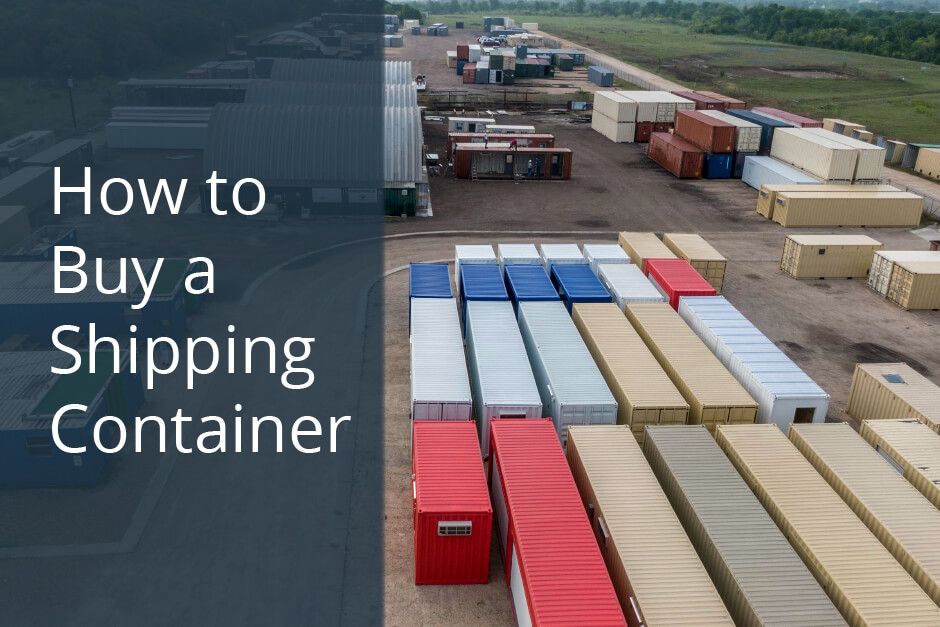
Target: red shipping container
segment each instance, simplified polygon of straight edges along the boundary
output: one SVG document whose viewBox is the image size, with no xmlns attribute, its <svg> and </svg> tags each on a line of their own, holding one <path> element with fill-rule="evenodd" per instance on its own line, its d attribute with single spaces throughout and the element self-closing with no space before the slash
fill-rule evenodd
<svg viewBox="0 0 940 627">
<path fill-rule="evenodd" d="M 725 105 L 723 101 L 705 95 L 697 92 L 689 91 L 677 91 L 671 93 L 694 102 L 696 110 L 712 110 L 725 111 Z"/>
<path fill-rule="evenodd" d="M 686 141 L 668 133 L 655 133 L 651 134 L 648 150 L 648 156 L 668 171 L 680 178 L 700 178 L 704 162 L 705 153 Z"/>
<path fill-rule="evenodd" d="M 745 101 L 714 92 L 701 90 L 697 90 L 694 92 L 704 96 L 718 100 L 724 103 L 725 110 L 732 109 L 746 109 L 746 103 Z"/>
<path fill-rule="evenodd" d="M 457 60 L 469 60 L 469 46 L 468 42 L 457 42 L 456 47 L 457 56 Z"/>
<path fill-rule="evenodd" d="M 640 143 L 644 143 L 649 142 L 653 130 L 654 122 L 640 122 L 636 124 L 635 142 Z"/>
<path fill-rule="evenodd" d="M 708 153 L 732 153 L 735 147 L 736 127 L 729 123 L 716 119 L 697 111 L 690 111 L 682 110 L 675 113 L 675 135 L 687 141 Z"/>
<path fill-rule="evenodd" d="M 672 131 L 673 127 L 673 122 L 654 122 L 652 133 L 668 133 Z"/>
<path fill-rule="evenodd" d="M 493 511 L 489 498 L 475 421 L 415 421 L 413 425 L 413 513 L 416 584 L 444 585 L 488 583 Z"/>
<path fill-rule="evenodd" d="M 678 310 L 679 300 L 682 296 L 716 296 L 716 290 L 684 259 L 664 259 L 647 259 L 645 268 L 648 276 L 674 309 Z"/>
<path fill-rule="evenodd" d="M 475 83 L 476 70 L 477 64 L 475 63 L 466 63 L 463 68 L 462 78 L 463 80 L 462 82 L 466 84 L 468 83 L 471 84 Z"/>
<path fill-rule="evenodd" d="M 590 626 L 626 625 L 618 599 L 551 419 L 504 419 L 491 421 L 489 479 L 497 520 L 500 542 L 516 621 L 518 625 Z"/>
<path fill-rule="evenodd" d="M 793 123 L 802 128 L 822 128 L 824 123 L 807 117 L 770 107 L 755 107 L 751 110 L 756 113 L 767 115 L 781 120 Z"/>
</svg>

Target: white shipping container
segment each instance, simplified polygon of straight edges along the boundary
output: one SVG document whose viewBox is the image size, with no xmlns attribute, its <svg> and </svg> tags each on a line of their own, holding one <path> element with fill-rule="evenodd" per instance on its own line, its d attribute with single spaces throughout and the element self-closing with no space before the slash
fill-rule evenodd
<svg viewBox="0 0 940 627">
<path fill-rule="evenodd" d="M 740 152 L 757 152 L 760 148 L 760 143 L 762 128 L 758 125 L 730 115 L 721 111 L 713 110 L 701 110 L 700 112 L 715 119 L 732 125 L 736 127 L 736 142 L 735 151 Z"/>
<path fill-rule="evenodd" d="M 844 144 L 811 132 L 812 129 L 794 128 L 777 128 L 774 133 L 770 156 L 800 169 L 814 176 L 827 181 L 851 182 L 855 177 L 858 152 Z"/>
<path fill-rule="evenodd" d="M 539 248 L 542 262 L 547 274 L 551 277 L 551 265 L 556 264 L 586 264 L 587 262 L 578 246 L 573 243 L 568 244 L 541 244 Z"/>
<path fill-rule="evenodd" d="M 659 107 L 660 97 L 656 95 L 662 92 L 634 91 L 629 92 L 616 92 L 636 102 L 636 122 L 672 121 L 674 119 L 662 120 L 658 119 L 660 114 Z M 672 110 L 674 117 L 674 106 Z"/>
<path fill-rule="evenodd" d="M 468 359 L 473 396 L 473 412 L 480 438 L 483 457 L 489 457 L 490 420 L 504 418 L 541 418 L 542 404 L 512 305 L 509 301 L 469 301 L 467 305 L 467 321 L 466 331 Z"/>
<path fill-rule="evenodd" d="M 609 92 L 597 91 L 594 96 L 594 105 L 593 109 L 595 113 L 600 113 L 606 117 L 616 122 L 636 122 L 637 103 L 631 99 L 623 92 Z"/>
<path fill-rule="evenodd" d="M 412 402 L 411 415 L 413 420 L 470 420 L 472 411 L 470 385 L 464 352 L 456 299 L 426 298 L 411 299 L 411 384 Z"/>
<path fill-rule="evenodd" d="M 616 143 L 632 143 L 635 141 L 636 129 L 636 124 L 631 122 L 618 122 L 597 111 L 593 111 L 591 121 L 591 128 L 612 141 Z"/>
<path fill-rule="evenodd" d="M 565 307 L 560 301 L 526 301 L 518 304 L 518 322 L 539 391 L 544 412 L 550 415 L 563 445 L 567 442 L 567 426 L 574 424 L 616 424 L 618 405 Z"/>
<path fill-rule="evenodd" d="M 663 296 L 646 275 L 635 264 L 600 264 L 597 273 L 599 279 L 612 296 L 616 304 L 623 310 L 627 303 L 664 302 Z"/>
<path fill-rule="evenodd" d="M 598 273 L 598 266 L 601 264 L 630 264 L 629 257 L 619 244 L 584 244 L 582 248 L 584 257 L 596 276 Z"/>
<path fill-rule="evenodd" d="M 498 260 L 493 250 L 492 245 L 455 245 L 455 252 L 454 277 L 456 287 L 456 293 L 459 298 L 461 290 L 460 268 L 461 264 L 497 264 Z"/>
<path fill-rule="evenodd" d="M 854 180 L 880 180 L 886 153 L 885 148 L 863 141 L 818 128 L 809 128 L 804 129 L 815 135 L 831 141 L 838 142 L 858 152 L 854 174 Z"/>
<path fill-rule="evenodd" d="M 820 181 L 786 164 L 766 156 L 747 156 L 745 160 L 742 176 L 742 181 L 758 191 L 762 185 L 799 184 L 820 184 Z"/>
<path fill-rule="evenodd" d="M 681 297 L 678 311 L 680 315 L 754 399 L 758 402 L 757 423 L 774 423 L 786 434 L 789 423 L 825 422 L 830 396 L 820 387 L 755 326 L 722 296 L 712 297 Z"/>
<path fill-rule="evenodd" d="M 476 63 L 480 61 L 482 56 L 482 49 L 481 45 L 477 44 L 471 44 L 469 47 L 469 58 L 468 62 Z"/>
<path fill-rule="evenodd" d="M 497 244 L 497 254 L 498 262 L 504 275 L 506 265 L 542 265 L 541 257 L 534 244 Z"/>
</svg>

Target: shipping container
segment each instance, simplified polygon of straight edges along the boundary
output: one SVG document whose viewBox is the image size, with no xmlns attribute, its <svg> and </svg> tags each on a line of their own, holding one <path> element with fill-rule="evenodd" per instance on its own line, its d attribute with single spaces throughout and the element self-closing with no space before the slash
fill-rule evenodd
<svg viewBox="0 0 940 627">
<path fill-rule="evenodd" d="M 923 626 L 940 624 L 940 610 L 779 429 L 771 425 L 730 425 L 718 427 L 716 440 L 735 466 L 847 621 L 852 626 Z"/>
<path fill-rule="evenodd" d="M 831 118 L 823 118 L 823 129 L 835 132 L 839 134 L 847 134 L 856 128 L 864 128 L 864 126 L 839 119 Z M 846 129 L 848 129 L 848 133 L 846 133 Z"/>
<path fill-rule="evenodd" d="M 845 182 L 853 182 L 858 158 L 858 152 L 840 142 L 817 135 L 806 129 L 787 128 L 778 130 L 775 134 L 770 156 L 800 169 L 824 181 Z"/>
<path fill-rule="evenodd" d="M 563 451 L 559 445 L 551 419 L 493 421 L 491 432 L 491 460 L 488 473 L 490 490 L 516 625 L 601 626 L 626 626 L 624 616 Z"/>
<path fill-rule="evenodd" d="M 618 239 L 620 245 L 628 255 L 632 263 L 638 266 L 641 271 L 646 272 L 646 260 L 654 258 L 665 259 L 678 257 L 652 232 L 629 232 L 625 231 L 619 233 Z"/>
<path fill-rule="evenodd" d="M 28 237 L 31 231 L 29 216 L 29 212 L 24 206 L 0 206 L 0 251 L 7 251 Z"/>
<path fill-rule="evenodd" d="M 551 269 L 551 277 L 553 284 L 557 289 L 563 303 L 570 313 L 575 303 L 611 303 L 611 296 L 607 290 L 587 264 L 554 264 Z"/>
<path fill-rule="evenodd" d="M 688 418 L 689 406 L 642 340 L 624 316 L 620 308 L 611 303 L 598 304 L 577 304 L 573 310 L 573 320 L 618 404 L 618 424 L 628 426 L 636 439 L 642 444 L 645 426 L 661 424 L 685 424 Z"/>
<path fill-rule="evenodd" d="M 493 511 L 490 501 L 475 427 L 472 421 L 462 422 L 418 422 L 413 424 L 412 461 L 415 584 L 442 585 L 486 584 L 488 580 Z"/>
<path fill-rule="evenodd" d="M 856 167 L 852 178 L 857 181 L 877 181 L 881 178 L 885 157 L 885 149 L 867 142 L 845 136 L 840 136 L 827 130 L 816 128 L 808 128 L 803 131 L 831 141 L 840 143 L 857 152 Z"/>
<path fill-rule="evenodd" d="M 940 310 L 940 261 L 930 261 L 902 260 L 895 262 L 893 271 L 886 295 L 888 299 L 906 310 Z"/>
<path fill-rule="evenodd" d="M 733 116 L 756 124 L 761 127 L 761 138 L 760 145 L 762 149 L 771 149 L 776 128 L 790 128 L 795 126 L 793 123 L 787 122 L 749 111 L 738 109 L 726 109 L 726 113 Z"/>
<path fill-rule="evenodd" d="M 736 127 L 730 124 L 698 111 L 677 111 L 675 118 L 675 134 L 685 140 L 708 153 L 731 153 L 735 149 L 736 141 Z"/>
<path fill-rule="evenodd" d="M 464 41 L 459 41 L 455 44 L 457 49 L 456 52 L 457 60 L 463 60 L 468 61 L 470 60 L 469 47 L 469 43 Z"/>
<path fill-rule="evenodd" d="M 541 266 L 542 263 L 540 255 L 534 244 L 529 243 L 527 244 L 497 244 L 497 256 L 500 267 L 504 274 L 506 266 L 513 265 L 537 265 Z"/>
<path fill-rule="evenodd" d="M 940 179 L 940 150 L 929 148 L 923 148 L 918 153 L 917 159 L 914 166 L 915 171 L 931 178 Z"/>
<path fill-rule="evenodd" d="M 669 94 L 674 99 L 670 101 L 664 100 L 663 96 L 666 92 L 639 91 L 618 92 L 637 103 L 636 112 L 636 122 L 650 122 L 673 123 L 676 110 L 675 97 Z M 691 106 L 694 110 L 694 103 L 686 100 Z"/>
<path fill-rule="evenodd" d="M 758 151 L 760 147 L 761 127 L 758 125 L 720 111 L 703 111 L 702 113 L 707 116 L 724 123 L 729 124 L 735 127 L 735 142 L 734 151 L 739 152 L 754 152 Z"/>
<path fill-rule="evenodd" d="M 514 307 L 518 307 L 518 303 L 528 301 L 556 301 L 560 300 L 558 293 L 544 269 L 540 261 L 538 265 L 527 264 L 521 265 L 507 265 L 505 269 L 505 276 L 510 298 L 513 303 Z"/>
<path fill-rule="evenodd" d="M 544 413 L 551 415 L 562 444 L 566 442 L 568 426 L 574 424 L 615 424 L 617 419 L 617 404 L 564 306 L 561 302 L 540 302 L 526 301 L 518 303 L 518 322 L 539 389 Z"/>
<path fill-rule="evenodd" d="M 595 110 L 592 114 L 591 121 L 591 128 L 610 140 L 616 143 L 633 143 L 635 140 L 636 128 L 636 124 L 632 122 L 618 122 Z"/>
<path fill-rule="evenodd" d="M 695 103 L 695 110 L 711 110 L 724 111 L 726 105 L 723 101 L 704 95 L 699 92 L 685 91 L 675 91 L 674 94 L 689 100 Z"/>
<path fill-rule="evenodd" d="M 636 115 L 637 103 L 631 99 L 622 92 L 600 92 L 595 92 L 594 99 L 594 105 L 593 112 L 600 113 L 615 122 L 636 122 Z"/>
<path fill-rule="evenodd" d="M 535 134 L 535 127 L 531 125 L 503 125 L 487 124 L 486 131 L 491 134 L 504 135 L 504 134 L 513 135 Z"/>
<path fill-rule="evenodd" d="M 915 418 L 921 421 L 934 431 L 940 433 L 940 387 L 904 363 L 871 363 L 869 364 L 856 364 L 845 412 L 860 422 L 868 420 L 908 418 Z"/>
<path fill-rule="evenodd" d="M 495 124 L 495 119 L 491 118 L 476 118 L 448 117 L 448 131 L 452 133 L 455 132 L 483 132 L 489 124 Z M 479 70 L 479 63 L 477 67 Z"/>
<path fill-rule="evenodd" d="M 613 72 L 600 66 L 589 66 L 588 71 L 588 79 L 593 83 L 601 87 L 612 87 L 614 84 L 614 76 Z"/>
<path fill-rule="evenodd" d="M 476 84 L 476 75 L 477 63 L 466 63 L 463 68 L 463 84 Z"/>
<path fill-rule="evenodd" d="M 490 420 L 510 418 L 541 418 L 542 406 L 538 390 L 512 306 L 509 302 L 470 301 L 467 307 L 466 340 L 471 384 L 474 401 L 473 410 L 484 458 L 489 456 L 490 430 Z"/>
<path fill-rule="evenodd" d="M 743 182 L 758 190 L 765 185 L 817 185 L 821 182 L 803 172 L 768 156 L 750 156 L 746 158 L 741 178 Z"/>
<path fill-rule="evenodd" d="M 778 109 L 770 107 L 754 107 L 751 111 L 786 122 L 790 122 L 801 128 L 822 128 L 824 123 L 801 115 L 791 113 Z"/>
<path fill-rule="evenodd" d="M 745 101 L 714 92 L 702 90 L 696 90 L 696 93 L 718 100 L 724 103 L 725 107 L 725 110 L 730 109 L 746 109 L 747 106 Z"/>
<path fill-rule="evenodd" d="M 719 153 L 717 154 L 705 153 L 704 158 L 702 176 L 707 179 L 727 179 L 732 177 L 734 162 L 734 155 L 730 153 Z"/>
<path fill-rule="evenodd" d="M 449 272 L 447 264 L 443 263 L 411 263 L 409 267 L 409 298 L 453 298 Z"/>
<path fill-rule="evenodd" d="M 516 180 L 523 178 L 530 178 L 536 180 L 570 180 L 572 165 L 572 151 L 567 148 L 508 148 L 494 148 L 492 143 L 488 148 L 480 144 L 474 143 L 456 150 L 453 168 L 455 177 L 459 179 Z"/>
<path fill-rule="evenodd" d="M 936 603 L 940 604 L 940 544 L 936 541 L 940 533 L 940 511 L 898 473 L 893 465 L 883 458 L 847 423 L 792 425 L 789 430 L 789 439 L 930 597 Z"/>
<path fill-rule="evenodd" d="M 790 423 L 825 422 L 830 396 L 724 297 L 685 297 L 679 303 L 679 315 L 758 404 L 756 423 L 775 423 L 784 433 Z"/>
<path fill-rule="evenodd" d="M 455 245 L 454 281 L 456 286 L 458 298 L 461 290 L 460 268 L 462 264 L 466 265 L 473 264 L 498 264 L 498 260 L 491 245 L 488 244 L 484 245 Z"/>
<path fill-rule="evenodd" d="M 602 264 L 628 264 L 631 262 L 629 257 L 618 244 L 585 244 L 582 246 L 583 252 L 583 256 L 596 276 L 598 272 L 598 266 Z"/>
<path fill-rule="evenodd" d="M 786 227 L 828 227 L 843 226 L 868 227 L 916 227 L 920 223 L 924 201 L 923 197 L 907 192 L 840 192 L 830 193 L 810 191 L 801 192 L 778 192 L 772 220 Z"/>
<path fill-rule="evenodd" d="M 48 167 L 26 166 L 0 179 L 0 206 L 23 206 L 28 214 L 52 204 L 54 197 L 54 178 L 53 169 Z"/>
<path fill-rule="evenodd" d="M 733 623 L 714 586 L 636 442 L 624 426 L 573 428 L 567 454 L 569 465 L 622 608 L 630 626 L 684 625 L 697 626 L 724 625 L 730 627 Z"/>
<path fill-rule="evenodd" d="M 56 246 L 78 246 L 77 228 L 47 224 L 32 232 L 24 239 L 7 248 L 2 257 L 3 261 L 54 261 Z M 5 235 L 12 235 L 19 230 L 13 225 L 8 226 L 2 221 L 6 209 L 23 209 L 15 208 L 0 207 L 0 242 L 6 242 Z"/>
<path fill-rule="evenodd" d="M 874 253 L 883 248 L 883 244 L 865 235 L 841 235 L 837 234 L 803 235 L 792 234 L 786 237 L 780 264 L 781 269 L 793 278 L 801 279 L 868 278 Z"/>
<path fill-rule="evenodd" d="M 690 406 L 689 424 L 704 424 L 713 432 L 716 425 L 754 423 L 758 407 L 755 401 L 678 314 L 667 303 L 628 303 L 625 308 L 626 316 Z"/>
<path fill-rule="evenodd" d="M 872 185 L 838 184 L 820 184 L 810 188 L 795 184 L 772 184 L 759 187 L 757 212 L 767 218 L 773 218 L 773 209 L 776 204 L 777 194 L 781 192 L 811 191 L 820 193 L 827 192 L 846 192 L 859 191 L 868 193 L 875 192 L 888 192 L 901 191 L 892 186 L 884 184 Z"/>
<path fill-rule="evenodd" d="M 539 244 L 539 250 L 543 266 L 547 274 L 551 275 L 551 266 L 555 264 L 587 264 L 582 252 L 577 244 L 571 243 L 566 244 Z"/>
<path fill-rule="evenodd" d="M 470 387 L 457 308 L 456 299 L 430 298 L 412 299 L 411 334 L 411 395 L 412 399 L 411 416 L 413 420 L 470 420 L 472 412 Z"/>
<path fill-rule="evenodd" d="M 497 139 L 501 142 L 509 142 L 515 138 L 517 147 L 554 147 L 554 136 L 550 134 L 520 133 L 501 133 L 498 138 L 489 136 L 489 145 L 493 146 Z M 449 133 L 447 144 L 447 158 L 451 159 L 454 155 L 456 143 L 468 144 L 482 144 L 488 136 L 488 133 Z"/>
<path fill-rule="evenodd" d="M 24 160 L 24 165 L 55 168 L 60 168 L 60 179 L 63 184 L 71 184 L 84 181 L 84 167 L 93 167 L 94 163 L 92 140 L 75 138 L 64 140 Z"/>
<path fill-rule="evenodd" d="M 678 257 L 686 260 L 715 290 L 717 294 L 721 294 L 727 261 L 717 250 L 698 234 L 664 233 L 662 242 Z"/>
<path fill-rule="evenodd" d="M 648 156 L 654 161 L 660 164 L 665 169 L 679 178 L 697 178 L 701 176 L 704 163 L 704 152 L 687 142 L 668 133 L 653 133 L 650 138 L 648 150 Z"/>
<path fill-rule="evenodd" d="M 646 272 L 652 283 L 661 293 L 672 308 L 678 310 L 680 298 L 691 296 L 716 296 L 716 290 L 684 259 L 648 259 L 646 266 Z"/>
<path fill-rule="evenodd" d="M 936 507 L 940 509 L 940 437 L 933 433 L 929 427 L 918 419 L 878 419 L 861 421 L 860 435 L 880 454 Z"/>
<path fill-rule="evenodd" d="M 640 122 L 635 124 L 635 142 L 640 143 L 648 143 L 654 128 L 654 122 Z"/>
<path fill-rule="evenodd" d="M 467 303 L 473 301 L 502 301 L 508 303 L 509 299 L 502 273 L 498 265 L 492 264 L 464 264 L 460 271 L 461 288 L 459 292 L 459 301 L 461 313 L 461 323 L 466 329 Z"/>
<path fill-rule="evenodd" d="M 601 264 L 598 269 L 598 277 L 611 295 L 614 301 L 622 311 L 627 303 L 649 302 L 664 303 L 664 297 L 639 267 L 633 264 Z"/>
<path fill-rule="evenodd" d="M 794 625 L 837 626 L 845 622 L 817 581 L 706 429 L 700 425 L 649 427 L 643 448 L 649 463 L 736 624 L 740 626 L 790 627 Z"/>
<path fill-rule="evenodd" d="M 872 265 L 868 282 L 869 287 L 877 293 L 886 297 L 897 263 L 901 261 L 931 261 L 940 264 L 940 251 L 888 251 L 882 250 L 876 252 L 872 259 Z"/>
</svg>

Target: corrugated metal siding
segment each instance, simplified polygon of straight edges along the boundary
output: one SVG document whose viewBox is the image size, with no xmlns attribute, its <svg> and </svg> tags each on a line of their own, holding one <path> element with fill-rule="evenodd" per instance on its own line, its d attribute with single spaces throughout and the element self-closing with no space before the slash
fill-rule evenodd
<svg viewBox="0 0 940 627">
<path fill-rule="evenodd" d="M 940 262 L 940 251 L 882 251 L 876 252 L 872 260 L 872 266 L 868 284 L 871 289 L 883 296 L 887 294 L 896 263 L 900 261 L 914 261 L 919 260 Z"/>
<path fill-rule="evenodd" d="M 599 265 L 604 264 L 630 264 L 630 258 L 618 244 L 584 244 L 582 248 L 584 257 L 593 272 L 597 274 Z"/>
<path fill-rule="evenodd" d="M 498 261 L 491 245 L 455 245 L 454 279 L 458 296 L 461 291 L 461 283 L 460 268 L 461 264 L 496 264 Z"/>
<path fill-rule="evenodd" d="M 654 285 L 662 291 L 673 308 L 677 309 L 681 298 L 693 296 L 716 296 L 715 288 L 684 259 L 649 259 L 646 265 L 647 273 Z"/>
<path fill-rule="evenodd" d="M 382 84 L 410 84 L 413 80 L 410 61 L 373 61 L 351 60 L 297 59 L 278 58 L 274 62 L 271 73 L 271 79 L 275 81 L 292 81 L 311 82 L 321 84 L 343 84 L 358 83 L 375 85 Z"/>
<path fill-rule="evenodd" d="M 586 264 L 582 251 L 578 248 L 577 244 L 572 243 L 570 244 L 540 244 L 539 248 L 543 266 L 546 272 L 550 274 L 552 264 Z"/>
<path fill-rule="evenodd" d="M 663 237 L 664 244 L 678 256 L 687 260 L 694 269 L 720 294 L 722 290 L 727 261 L 714 247 L 698 234 L 687 234 L 665 233 Z"/>
<path fill-rule="evenodd" d="M 417 108 L 417 92 L 414 86 L 409 83 L 387 84 L 361 83 L 334 84 L 325 89 L 323 84 L 313 82 L 281 81 L 259 79 L 251 81 L 245 93 L 244 104 L 285 105 L 315 105 L 328 106 L 332 103 L 364 102 L 368 104 L 381 105 L 385 107 L 410 107 Z"/>
<path fill-rule="evenodd" d="M 940 610 L 782 433 L 773 425 L 730 425 L 717 428 L 717 441 L 825 590 L 850 626 L 934 626 L 940 624 Z"/>
<path fill-rule="evenodd" d="M 793 128 L 785 128 L 775 131 L 771 152 L 771 157 L 781 160 L 824 180 L 853 181 L 859 152 L 843 144 L 812 133 L 811 129 Z"/>
<path fill-rule="evenodd" d="M 794 278 L 810 278 L 814 279 L 833 278 L 868 278 L 874 252 L 883 248 L 883 244 L 867 236 L 861 235 L 788 235 L 785 242 L 780 265 L 781 269 Z"/>
<path fill-rule="evenodd" d="M 643 450 L 651 466 L 736 623 L 742 627 L 789 627 L 794 625 L 833 626 L 846 624 L 827 596 L 707 430 L 698 424 L 675 427 L 649 427 Z"/>
<path fill-rule="evenodd" d="M 469 420 L 471 412 L 471 393 L 455 299 L 412 299 L 411 369 L 412 417 L 423 411 L 422 407 L 428 406 L 428 419 L 448 419 Z"/>
<path fill-rule="evenodd" d="M 560 297 L 539 260 L 538 265 L 515 265 L 506 267 L 506 280 L 511 298 L 514 302 L 529 301 L 558 301 Z"/>
<path fill-rule="evenodd" d="M 940 260 L 935 261 L 897 261 L 888 288 L 886 297 L 906 310 L 935 310 L 940 309 Z"/>
<path fill-rule="evenodd" d="M 760 149 L 761 129 L 759 125 L 737 118 L 721 111 L 710 110 L 701 112 L 706 115 L 732 125 L 736 126 L 736 146 L 735 150 L 741 152 L 756 152 Z"/>
<path fill-rule="evenodd" d="M 638 266 L 641 270 L 646 271 L 645 264 L 647 259 L 656 258 L 676 258 L 675 254 L 653 233 L 647 232 L 619 232 L 619 243 L 630 258 L 632 263 Z"/>
<path fill-rule="evenodd" d="M 762 185 L 779 184 L 821 184 L 818 180 L 792 167 L 767 156 L 747 156 L 745 162 L 741 181 L 760 191 Z"/>
<path fill-rule="evenodd" d="M 409 298 L 453 298 L 448 266 L 442 263 L 411 263 L 409 270 Z"/>
<path fill-rule="evenodd" d="M 935 437 L 929 428 L 919 420 L 913 419 L 884 419 L 862 421 L 860 433 L 877 451 L 893 460 L 902 470 L 905 478 L 937 507 L 940 508 L 940 436 Z"/>
<path fill-rule="evenodd" d="M 628 302 L 664 302 L 664 297 L 637 266 L 633 264 L 600 264 L 598 271 L 598 277 L 611 294 L 614 300 L 622 310 Z"/>
<path fill-rule="evenodd" d="M 505 272 L 505 266 L 510 265 L 541 265 L 541 258 L 539 253 L 534 244 L 497 244 L 497 257 L 502 270 Z"/>
<path fill-rule="evenodd" d="M 558 288 L 560 296 L 570 312 L 573 303 L 602 303 L 611 301 L 611 296 L 587 264 L 554 264 L 551 268 L 551 277 L 554 283 Z"/>
<path fill-rule="evenodd" d="M 940 387 L 904 363 L 892 364 L 857 364 L 853 377 L 845 412 L 859 421 L 887 418 L 917 418 L 926 424 L 934 431 L 940 433 Z M 900 382 L 891 382 L 887 376 L 900 377 Z"/>
<path fill-rule="evenodd" d="M 713 584 L 629 429 L 621 426 L 572 428 L 567 451 L 568 461 L 585 506 L 593 506 L 592 524 L 622 607 L 630 625 L 666 626 L 683 625 L 733 625 L 732 621 Z"/>
<path fill-rule="evenodd" d="M 907 192 L 874 192 L 862 191 L 827 193 L 808 191 L 778 193 L 772 219 L 783 226 L 799 227 L 816 226 L 824 227 L 829 226 L 884 226 L 915 227 L 920 224 L 924 201 L 923 197 Z"/>
<path fill-rule="evenodd" d="M 789 431 L 789 438 L 857 515 L 936 603 L 940 604 L 940 516 L 940 511 L 903 478 L 898 472 L 860 437 L 851 426 L 845 423 L 812 425 L 792 425 Z"/>
</svg>

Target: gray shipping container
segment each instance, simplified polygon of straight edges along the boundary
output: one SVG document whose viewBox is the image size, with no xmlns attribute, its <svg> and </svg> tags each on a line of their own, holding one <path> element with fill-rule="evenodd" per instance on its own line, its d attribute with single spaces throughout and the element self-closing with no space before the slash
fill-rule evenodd
<svg viewBox="0 0 940 627">
<path fill-rule="evenodd" d="M 627 254 L 619 244 L 583 244 L 583 256 L 596 276 L 598 273 L 598 266 L 602 264 L 629 264 L 631 261 Z"/>
<path fill-rule="evenodd" d="M 566 443 L 568 426 L 574 424 L 616 424 L 618 405 L 563 304 L 559 301 L 529 301 L 519 303 L 518 310 L 519 325 L 538 388 L 544 412 L 552 418 L 562 444 Z"/>
<path fill-rule="evenodd" d="M 411 414 L 413 420 L 471 420 L 471 394 L 456 299 L 430 298 L 416 298 L 411 300 L 411 381 L 412 403 Z"/>
<path fill-rule="evenodd" d="M 644 446 L 644 453 L 737 625 L 751 627 L 810 625 L 817 627 L 846 625 L 845 621 L 756 497 L 703 425 L 648 426 Z"/>
<path fill-rule="evenodd" d="M 467 305 L 466 340 L 473 399 L 473 410 L 484 458 L 488 457 L 490 433 L 490 420 L 504 418 L 541 418 L 542 404 L 512 305 L 509 301 L 469 301 Z"/>
</svg>

